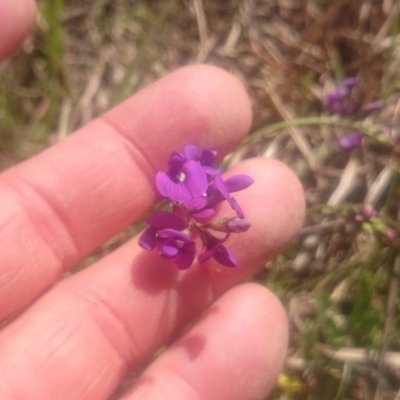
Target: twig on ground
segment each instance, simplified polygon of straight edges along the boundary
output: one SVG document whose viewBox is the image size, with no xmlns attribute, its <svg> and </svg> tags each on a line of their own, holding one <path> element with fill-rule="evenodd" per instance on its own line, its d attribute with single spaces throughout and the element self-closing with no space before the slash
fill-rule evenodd
<svg viewBox="0 0 400 400">
<path fill-rule="evenodd" d="M 299 148 L 309 165 L 311 170 L 315 170 L 318 165 L 317 160 L 307 141 L 305 137 L 299 128 L 295 126 L 287 128 L 293 140 Z M 285 120 L 293 120 L 295 117 L 289 109 L 285 106 L 283 102 L 276 93 L 276 89 L 272 87 L 270 83 L 266 82 L 265 85 L 267 92 L 276 108 L 283 118 Z"/>
<path fill-rule="evenodd" d="M 382 197 L 387 191 L 390 184 L 396 172 L 390 167 L 385 167 L 379 174 L 373 183 L 371 184 L 364 201 L 365 204 L 369 204 L 376 205 Z"/>
</svg>

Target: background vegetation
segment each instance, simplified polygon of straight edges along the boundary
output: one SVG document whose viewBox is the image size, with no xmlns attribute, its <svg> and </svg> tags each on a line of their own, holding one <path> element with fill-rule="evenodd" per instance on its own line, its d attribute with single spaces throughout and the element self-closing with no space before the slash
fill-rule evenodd
<svg viewBox="0 0 400 400">
<path fill-rule="evenodd" d="M 218 65 L 234 74 L 243 82 L 251 96 L 255 116 L 251 135 L 232 157 L 225 159 L 226 165 L 254 155 L 278 158 L 290 165 L 304 184 L 308 208 L 307 221 L 296 243 L 284 253 L 268 264 L 256 278 L 277 292 L 287 309 L 291 325 L 291 339 L 286 367 L 270 399 L 400 399 L 400 315 L 398 311 L 400 268 L 399 246 L 400 214 L 399 158 L 400 80 L 400 3 L 396 0 L 101 0 L 42 0 L 36 29 L 13 58 L 0 66 L 0 168 L 5 168 L 62 139 L 77 128 L 139 89 L 180 66 L 202 62 Z M 347 117 L 335 115 L 323 102 L 345 77 L 357 77 L 358 82 L 350 94 L 355 111 Z M 362 145 L 350 150 L 342 150 L 337 139 L 351 131 L 362 132 Z M 119 235 L 90 258 L 87 263 L 121 243 L 125 236 Z M 366 104 L 382 100 L 372 111 L 366 110 Z"/>
</svg>

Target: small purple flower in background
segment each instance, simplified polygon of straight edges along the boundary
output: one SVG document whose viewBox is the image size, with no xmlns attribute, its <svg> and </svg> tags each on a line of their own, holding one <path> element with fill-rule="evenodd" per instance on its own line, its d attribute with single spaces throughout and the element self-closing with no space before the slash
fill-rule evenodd
<svg viewBox="0 0 400 400">
<path fill-rule="evenodd" d="M 358 81 L 356 77 L 350 77 L 342 81 L 336 89 L 329 93 L 324 99 L 324 104 L 330 108 L 333 113 L 343 116 L 350 116 L 355 114 L 357 108 L 356 105 L 352 99 L 352 92 L 353 88 L 357 85 Z"/>
<path fill-rule="evenodd" d="M 354 222 L 358 223 L 362 223 L 370 221 L 376 214 L 376 210 L 374 206 L 371 204 L 364 204 L 355 214 L 353 217 Z"/>
<path fill-rule="evenodd" d="M 383 231 L 383 236 L 385 240 L 389 242 L 390 244 L 394 244 L 398 236 L 398 234 L 395 230 L 390 228 L 386 228 L 384 232 Z"/>
<path fill-rule="evenodd" d="M 375 207 L 371 204 L 366 204 L 362 206 L 361 212 L 364 218 L 364 221 L 368 221 L 376 215 L 376 211 Z"/>
<path fill-rule="evenodd" d="M 171 212 L 163 211 L 157 211 L 146 219 L 147 228 L 143 232 L 139 239 L 139 245 L 146 250 L 157 249 L 162 257 L 173 260 L 179 269 L 187 269 L 192 265 L 196 254 L 196 242 L 193 237 L 199 237 L 204 251 L 198 256 L 198 260 L 201 264 L 212 258 L 224 266 L 232 267 L 237 265 L 236 259 L 232 252 L 223 245 L 231 233 L 241 233 L 247 231 L 251 225 L 245 220 L 243 211 L 238 203 L 231 193 L 245 189 L 253 183 L 253 179 L 247 175 L 239 174 L 223 180 L 221 176 L 221 171 L 213 166 L 216 160 L 217 152 L 213 147 L 206 147 L 202 152 L 197 145 L 187 144 L 182 153 L 173 152 L 170 157 L 167 172 L 159 171 L 156 175 L 156 186 L 161 195 L 170 200 L 171 204 Z M 234 217 L 209 220 L 217 213 L 215 206 L 223 201 L 227 202 L 236 213 Z M 216 237 L 209 233 L 208 229 L 227 233 L 222 239 Z"/>
<path fill-rule="evenodd" d="M 385 102 L 379 99 L 360 106 L 360 102 L 355 102 L 354 90 L 357 86 L 359 82 L 356 77 L 350 77 L 345 79 L 332 91 L 325 96 L 323 100 L 324 105 L 330 108 L 333 113 L 343 117 L 355 116 L 357 112 L 368 113 L 378 110 L 380 110 L 385 107 Z M 354 131 L 343 134 L 338 140 L 338 146 L 344 150 L 351 150 L 360 147 L 363 141 L 363 133 Z M 370 131 L 369 136 L 373 138 L 378 142 L 387 144 L 394 145 L 393 141 L 390 134 L 388 136 L 385 132 L 385 127 L 382 125 L 382 134 L 377 133 L 377 128 L 375 125 Z M 355 125 L 349 123 L 349 126 Z"/>
<path fill-rule="evenodd" d="M 351 150 L 360 147 L 362 143 L 363 139 L 363 134 L 357 131 L 353 131 L 353 132 L 348 133 L 341 136 L 338 140 L 338 144 L 341 149 L 346 150 Z"/>
</svg>

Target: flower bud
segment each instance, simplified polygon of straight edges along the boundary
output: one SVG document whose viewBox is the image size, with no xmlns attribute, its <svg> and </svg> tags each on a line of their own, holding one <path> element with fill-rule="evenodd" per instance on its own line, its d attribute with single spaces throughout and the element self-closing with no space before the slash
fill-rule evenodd
<svg viewBox="0 0 400 400">
<path fill-rule="evenodd" d="M 243 219 L 237 219 L 229 221 L 227 224 L 226 223 L 229 232 L 231 232 L 238 233 L 247 231 L 250 227 L 250 223 L 247 221 Z"/>
<path fill-rule="evenodd" d="M 225 232 L 239 233 L 247 231 L 250 227 L 250 223 L 244 219 L 228 218 L 221 218 L 219 219 L 215 219 L 210 222 L 209 225 L 210 228 L 216 231 Z"/>
</svg>

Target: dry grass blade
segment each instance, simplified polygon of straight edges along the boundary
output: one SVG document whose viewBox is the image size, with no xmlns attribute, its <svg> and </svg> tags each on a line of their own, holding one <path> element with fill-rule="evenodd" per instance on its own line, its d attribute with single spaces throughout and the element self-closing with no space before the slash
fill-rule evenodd
<svg viewBox="0 0 400 400">
<path fill-rule="evenodd" d="M 208 35 L 206 17 L 204 12 L 202 0 L 193 0 L 196 15 L 198 30 L 199 30 L 200 46 L 202 48 L 206 46 L 208 41 Z"/>
<path fill-rule="evenodd" d="M 325 347 L 321 347 L 320 350 L 324 355 L 332 359 L 343 362 L 354 363 L 368 365 L 377 365 L 379 357 L 379 352 L 367 349 L 351 348 L 344 348 L 336 350 Z M 383 359 L 383 364 L 394 372 L 400 369 L 400 353 L 396 352 L 386 352 Z"/>
<path fill-rule="evenodd" d="M 316 169 L 318 165 L 316 157 L 310 147 L 305 137 L 299 128 L 295 127 L 289 127 L 288 130 L 290 133 L 293 140 L 299 148 L 302 153 L 307 161 L 311 169 L 314 170 Z M 295 118 L 285 105 L 278 95 L 278 92 L 269 81 L 265 82 L 265 87 L 267 92 L 276 108 L 284 120 L 291 120 Z"/>
</svg>

